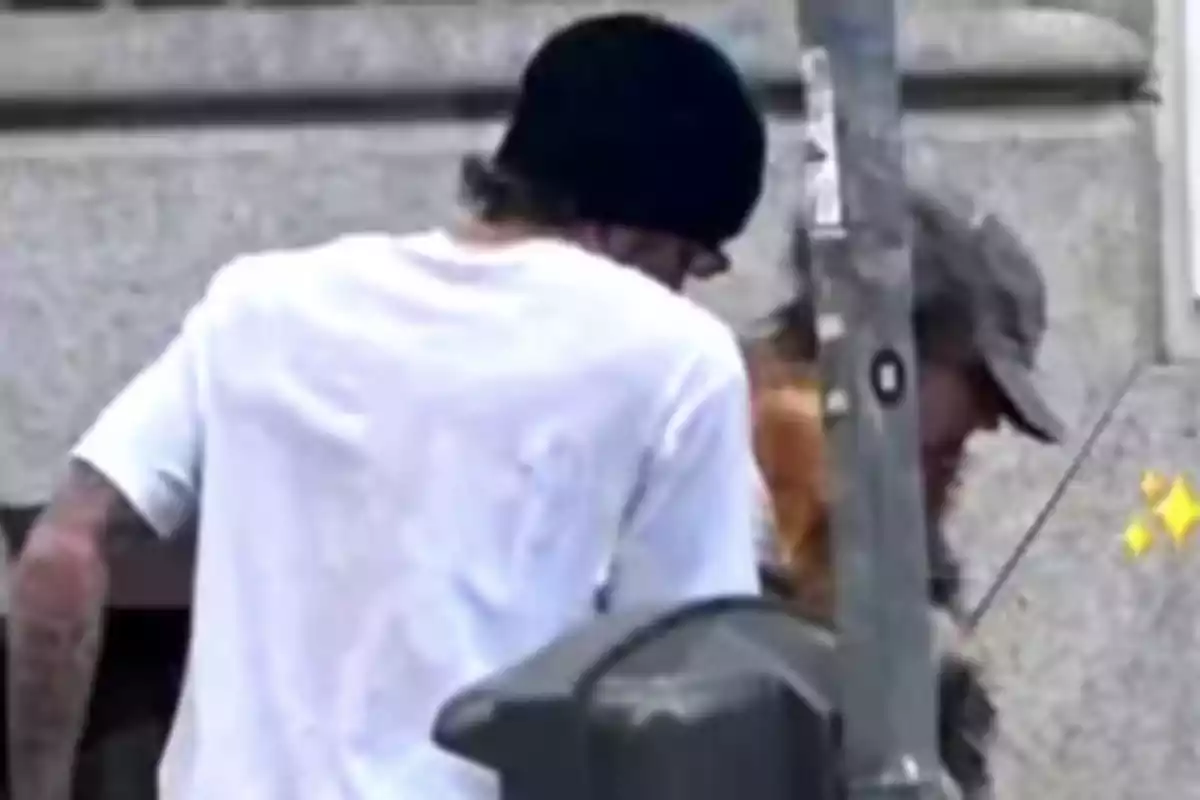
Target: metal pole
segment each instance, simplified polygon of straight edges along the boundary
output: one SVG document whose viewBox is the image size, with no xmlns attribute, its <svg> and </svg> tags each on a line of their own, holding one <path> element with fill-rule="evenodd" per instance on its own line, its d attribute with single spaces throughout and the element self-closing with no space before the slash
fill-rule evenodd
<svg viewBox="0 0 1200 800">
<path fill-rule="evenodd" d="M 816 274 L 817 329 L 832 466 L 837 620 L 843 685 L 844 765 L 851 800 L 940 797 L 940 772 L 936 742 L 935 666 L 931 646 L 924 502 L 920 478 L 911 313 L 910 219 L 901 140 L 900 72 L 896 60 L 898 3 L 888 0 L 800 0 L 800 20 L 811 149 L 806 174 L 811 204 L 808 221 Z"/>
</svg>

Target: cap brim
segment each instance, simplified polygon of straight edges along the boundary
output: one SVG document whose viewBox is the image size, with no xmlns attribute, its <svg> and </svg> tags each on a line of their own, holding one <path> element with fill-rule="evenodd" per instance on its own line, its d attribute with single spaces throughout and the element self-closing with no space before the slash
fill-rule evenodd
<svg viewBox="0 0 1200 800">
<path fill-rule="evenodd" d="M 991 355 L 984 358 L 989 372 L 1008 403 L 1008 415 L 1019 430 L 1040 441 L 1047 443 L 1056 443 L 1062 441 L 1066 426 L 1050 408 L 1036 387 L 1030 370 L 1015 359 Z"/>
</svg>

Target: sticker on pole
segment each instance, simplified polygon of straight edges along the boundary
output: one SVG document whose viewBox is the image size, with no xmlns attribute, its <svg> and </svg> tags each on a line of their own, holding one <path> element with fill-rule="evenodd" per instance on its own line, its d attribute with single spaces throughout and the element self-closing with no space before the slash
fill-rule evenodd
<svg viewBox="0 0 1200 800">
<path fill-rule="evenodd" d="M 834 89 L 828 52 L 820 47 L 806 50 L 801 56 L 801 72 L 805 81 L 807 97 L 805 180 L 809 206 L 808 215 L 812 236 L 823 237 L 833 234 L 840 235 L 842 224 L 842 202 L 838 158 Z"/>
</svg>

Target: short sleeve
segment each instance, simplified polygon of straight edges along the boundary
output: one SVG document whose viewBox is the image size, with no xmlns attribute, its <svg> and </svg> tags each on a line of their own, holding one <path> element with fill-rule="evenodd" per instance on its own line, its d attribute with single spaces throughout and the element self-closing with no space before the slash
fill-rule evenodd
<svg viewBox="0 0 1200 800">
<path fill-rule="evenodd" d="M 192 308 L 180 331 L 163 352 L 136 376 L 104 410 L 75 447 L 71 456 L 90 465 L 111 482 L 159 535 L 168 538 L 188 520 L 195 510 L 204 430 L 199 388 L 210 313 L 206 299 Z"/>
<path fill-rule="evenodd" d="M 730 366 L 725 373 L 681 395 L 650 458 L 625 531 L 619 539 L 611 577 L 610 598 L 613 609 L 648 604 L 673 604 L 714 596 L 760 594 L 756 553 L 761 523 L 759 481 L 753 456 L 747 382 L 744 370 Z"/>
</svg>

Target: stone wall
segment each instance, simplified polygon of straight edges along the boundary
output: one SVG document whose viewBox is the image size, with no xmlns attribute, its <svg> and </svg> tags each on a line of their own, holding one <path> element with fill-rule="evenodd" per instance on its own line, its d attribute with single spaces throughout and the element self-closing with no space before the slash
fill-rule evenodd
<svg viewBox="0 0 1200 800">
<path fill-rule="evenodd" d="M 457 157 L 493 142 L 510 82 L 533 44 L 553 25 L 595 3 L 371 8 L 350 10 L 197 11 L 175 14 L 0 18 L 0 456 L 0 506 L 44 502 L 68 445 L 113 392 L 163 344 L 214 268 L 240 250 L 315 242 L 348 229 L 407 229 L 452 214 Z M 1051 292 L 1052 328 L 1044 353 L 1046 390 L 1073 428 L 1072 440 L 1062 449 L 1037 448 L 1006 434 L 983 443 L 956 526 L 977 595 L 1037 515 L 1080 446 L 1099 422 L 1098 443 L 972 642 L 996 682 L 1005 728 L 997 757 L 1001 800 L 1187 797 L 1200 785 L 1200 759 L 1191 740 L 1196 694 L 1186 663 L 1200 648 L 1190 623 L 1200 597 L 1185 578 L 1194 555 L 1159 552 L 1132 566 L 1122 553 L 1119 533 L 1137 504 L 1138 475 L 1143 468 L 1196 470 L 1200 379 L 1187 365 L 1155 366 L 1160 250 L 1154 107 L 1132 91 L 1150 72 L 1154 3 L 1076 0 L 1067 12 L 1039 3 L 921 0 L 905 26 L 904 49 L 913 106 L 905 123 L 912 169 L 974 195 L 1016 225 L 1044 263 Z M 695 293 L 738 325 L 750 323 L 788 289 L 779 266 L 799 195 L 799 128 L 785 101 L 795 82 L 793 12 L 786 3 L 712 4 L 655 2 L 712 34 L 761 82 L 776 88 L 768 194 L 749 233 L 736 247 L 736 274 Z M 1137 378 L 1108 421 L 1103 416 L 1135 367 Z M 181 572 L 158 567 L 156 577 L 185 593 Z"/>
</svg>

